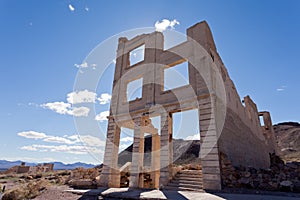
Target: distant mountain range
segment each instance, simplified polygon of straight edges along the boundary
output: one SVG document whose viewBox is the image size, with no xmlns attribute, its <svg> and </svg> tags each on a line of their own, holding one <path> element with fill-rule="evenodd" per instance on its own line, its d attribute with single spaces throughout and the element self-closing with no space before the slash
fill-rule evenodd
<svg viewBox="0 0 300 200">
<path fill-rule="evenodd" d="M 87 168 L 91 168 L 95 167 L 95 165 L 78 162 L 71 164 L 65 164 L 61 162 L 51 162 L 49 163 L 54 163 L 54 170 L 59 170 L 64 169 L 69 170 L 74 169 L 80 167 Z M 0 171 L 3 171 L 17 165 L 19 165 L 23 162 L 21 161 L 14 161 L 0 160 Z M 26 166 L 35 166 L 39 163 L 32 163 L 26 162 Z"/>
<path fill-rule="evenodd" d="M 296 122 L 285 122 L 274 125 L 274 129 L 277 142 L 279 149 L 279 154 L 284 160 L 289 161 L 296 161 L 300 162 L 300 124 Z M 198 157 L 199 149 L 200 145 L 200 141 L 187 141 L 179 139 L 174 139 L 173 142 L 174 155 L 174 159 L 175 163 L 180 164 L 185 163 L 189 163 L 193 160 Z M 65 164 L 61 162 L 50 162 L 54 164 L 54 170 L 64 169 L 71 170 L 79 167 L 88 168 L 93 168 L 97 166 L 95 165 L 78 162 L 71 164 Z M 119 154 L 119 165 L 122 166 L 127 162 L 131 161 L 132 154 L 132 150 L 133 146 L 131 145 Z M 0 171 L 6 170 L 13 166 L 20 165 L 22 161 L 12 161 L 0 160 Z M 151 152 L 151 137 L 145 137 L 145 163 L 150 163 L 150 156 L 149 152 Z M 35 166 L 39 163 L 26 163 L 26 166 Z M 101 164 L 97 167 L 102 166 Z"/>
</svg>

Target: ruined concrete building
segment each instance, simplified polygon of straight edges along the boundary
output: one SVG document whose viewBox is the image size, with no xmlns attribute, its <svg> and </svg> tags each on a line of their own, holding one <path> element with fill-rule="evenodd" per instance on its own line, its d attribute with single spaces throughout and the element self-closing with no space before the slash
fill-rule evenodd
<svg viewBox="0 0 300 200">
<path fill-rule="evenodd" d="M 258 112 L 256 105 L 248 95 L 242 101 L 218 53 L 208 24 L 204 21 L 187 28 L 187 41 L 168 49 L 164 50 L 164 35 L 160 32 L 140 35 L 129 40 L 125 38 L 119 38 L 113 86 L 114 86 L 111 104 L 110 115 L 108 119 L 107 137 L 104 158 L 103 168 L 100 180 L 101 186 L 120 187 L 120 168 L 118 164 L 118 157 L 121 127 L 129 128 L 134 130 L 134 137 L 129 188 L 144 188 L 144 173 L 150 174 L 152 182 L 151 188 L 160 188 L 168 184 L 173 178 L 172 165 L 173 161 L 172 134 L 172 114 L 192 109 L 197 109 L 199 114 L 200 142 L 201 146 L 200 150 L 199 163 L 202 167 L 202 181 L 204 189 L 218 190 L 222 188 L 222 168 L 220 164 L 220 152 L 224 153 L 234 165 L 250 166 L 258 168 L 269 167 L 269 154 L 275 151 L 273 128 L 269 112 Z M 188 63 L 189 84 L 175 89 L 164 91 L 163 87 L 165 70 L 184 62 Z M 127 101 L 126 90 L 128 83 L 143 78 L 142 97 L 131 101 Z M 152 134 L 152 149 L 151 166 L 144 166 L 144 139 L 145 133 Z M 137 48 L 145 44 L 144 59 L 135 64 L 130 63 L 130 52 Z M 160 133 L 153 125 L 150 118 L 156 116 L 160 116 L 161 122 L 161 129 Z M 261 124 L 259 117 L 263 118 L 264 123 Z"/>
<path fill-rule="evenodd" d="M 23 163 L 22 161 L 21 165 L 12 167 L 11 168 L 7 170 L 7 172 L 20 174 L 21 173 L 34 173 L 32 174 L 39 173 L 44 173 L 48 172 L 53 171 L 54 167 L 54 164 L 52 163 L 47 163 L 39 164 L 35 166 L 26 166 L 24 161 Z"/>
</svg>

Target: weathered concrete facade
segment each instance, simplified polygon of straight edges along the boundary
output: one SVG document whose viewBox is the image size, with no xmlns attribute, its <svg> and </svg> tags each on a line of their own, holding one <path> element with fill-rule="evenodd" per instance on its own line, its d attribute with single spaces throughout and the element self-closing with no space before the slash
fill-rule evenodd
<svg viewBox="0 0 300 200">
<path fill-rule="evenodd" d="M 100 182 L 101 186 L 120 187 L 120 173 L 118 163 L 118 155 L 120 139 L 120 128 L 124 127 L 134 129 L 134 138 L 130 181 L 129 186 L 133 188 L 138 187 L 144 187 L 143 174 L 150 171 L 152 180 L 151 187 L 158 188 L 168 183 L 172 177 L 173 150 L 172 145 L 172 113 L 193 109 L 198 109 L 199 113 L 200 139 L 201 147 L 200 154 L 202 169 L 204 189 L 221 189 L 221 171 L 219 153 L 223 152 L 231 159 L 233 164 L 257 167 L 267 167 L 269 163 L 268 153 L 274 152 L 274 138 L 270 116 L 268 112 L 258 112 L 255 103 L 248 97 L 244 97 L 244 106 L 237 92 L 218 53 L 210 30 L 206 22 L 201 22 L 187 29 L 187 41 L 164 51 L 163 45 L 164 41 L 163 34 L 159 32 L 140 35 L 130 40 L 126 38 L 120 38 L 118 47 L 110 113 L 108 120 L 107 136 L 103 166 Z M 164 76 L 164 70 L 186 61 L 188 62 L 189 80 L 189 85 L 165 91 L 163 90 Z M 132 101 L 127 101 L 126 91 L 128 83 L 143 77 L 142 97 Z M 145 133 L 152 134 L 152 157 L 150 170 L 143 167 L 144 141 Z M 129 61 L 130 52 L 141 45 L 145 45 L 144 60 L 132 66 Z M 150 117 L 161 116 L 161 129 L 160 134 L 152 124 Z M 263 116 L 265 126 L 260 125 L 259 116 Z"/>
</svg>

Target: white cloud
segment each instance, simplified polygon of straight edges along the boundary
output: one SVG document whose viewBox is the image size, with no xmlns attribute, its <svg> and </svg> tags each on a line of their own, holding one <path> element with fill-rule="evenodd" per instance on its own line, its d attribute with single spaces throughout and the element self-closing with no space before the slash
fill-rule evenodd
<svg viewBox="0 0 300 200">
<path fill-rule="evenodd" d="M 42 108 L 49 109 L 57 113 L 62 114 L 66 114 L 71 115 L 77 117 L 89 116 L 88 115 L 90 109 L 86 107 L 71 107 L 71 105 L 70 103 L 60 102 L 52 102 L 54 103 L 50 103 L 42 104 L 41 106 Z"/>
<path fill-rule="evenodd" d="M 18 136 L 25 137 L 25 138 L 38 140 L 38 139 L 42 140 L 41 139 L 46 142 L 55 143 L 73 144 L 77 142 L 78 141 L 73 141 L 65 138 L 65 137 L 54 136 L 48 135 L 44 133 L 33 131 L 23 131 L 25 132 L 20 132 L 19 131 Z"/>
<path fill-rule="evenodd" d="M 171 26 L 169 27 L 173 29 L 175 25 L 179 25 L 180 23 L 175 19 L 171 21 L 169 26 Z"/>
<path fill-rule="evenodd" d="M 95 70 L 97 66 L 97 64 L 91 64 L 92 69 L 94 69 Z"/>
<path fill-rule="evenodd" d="M 97 64 L 93 63 L 94 64 L 89 64 L 86 62 L 84 62 L 80 64 L 74 64 L 75 67 L 83 69 L 84 68 L 93 67 L 91 68 L 96 69 Z"/>
<path fill-rule="evenodd" d="M 73 135 L 69 136 L 63 136 L 68 138 L 70 138 L 68 139 L 74 140 L 78 142 L 80 141 L 79 136 L 80 135 Z"/>
<path fill-rule="evenodd" d="M 34 131 L 26 131 L 18 133 L 19 136 L 24 137 L 29 139 L 33 139 L 37 140 L 39 139 L 45 142 L 53 143 L 70 144 L 76 144 L 81 142 L 88 146 L 93 146 L 97 147 L 102 146 L 102 147 L 106 144 L 99 138 L 94 136 L 88 135 L 70 135 L 72 136 L 65 135 L 62 137 L 58 136 L 48 135 L 47 134 Z"/>
<path fill-rule="evenodd" d="M 41 139 L 46 142 L 55 143 L 73 144 L 77 142 L 78 141 L 72 141 L 63 137 L 47 135 L 44 133 L 42 133 L 34 131 L 24 131 L 26 132 L 22 132 L 18 133 L 19 136 L 24 137 L 30 139 L 34 139 L 36 140 Z"/>
<path fill-rule="evenodd" d="M 70 109 L 68 112 L 68 114 L 76 117 L 87 117 L 89 113 L 90 109 L 86 107 L 73 107 L 71 111 Z"/>
<path fill-rule="evenodd" d="M 126 142 L 124 143 L 128 142 L 132 142 L 133 141 L 133 137 L 125 137 L 120 139 L 121 142 Z"/>
<path fill-rule="evenodd" d="M 120 152 L 124 150 L 130 146 L 127 144 L 122 144 L 120 145 L 119 146 L 119 152 Z"/>
<path fill-rule="evenodd" d="M 87 90 L 83 90 L 81 91 L 75 91 L 67 94 L 67 102 L 71 104 L 90 103 L 95 103 L 96 98 L 97 94 L 93 92 Z"/>
<path fill-rule="evenodd" d="M 76 154 L 86 154 L 89 152 L 97 153 L 101 153 L 102 152 L 101 147 L 105 147 L 105 142 L 103 141 L 99 138 L 94 136 L 88 135 L 73 135 L 69 136 L 65 135 L 63 137 L 57 136 L 48 135 L 44 133 L 41 133 L 33 131 L 28 131 L 26 132 L 22 132 L 18 133 L 19 136 L 31 139 L 40 140 L 44 142 L 59 144 L 62 144 L 60 145 L 47 145 L 35 144 L 21 147 L 22 150 L 32 151 L 47 152 L 60 152 Z"/>
<path fill-rule="evenodd" d="M 75 7 L 73 5 L 69 4 L 68 7 L 70 11 L 75 11 Z"/>
<path fill-rule="evenodd" d="M 25 146 L 21 147 L 22 150 L 33 151 L 37 151 L 38 149 L 36 147 L 32 146 Z"/>
<path fill-rule="evenodd" d="M 80 68 L 87 68 L 89 66 L 87 62 L 85 62 L 81 64 L 74 64 L 75 67 Z"/>
<path fill-rule="evenodd" d="M 99 147 L 103 147 L 105 146 L 105 142 L 100 139 L 100 138 L 89 135 L 80 135 L 79 137 L 80 139 L 83 143 L 84 144 L 88 146 Z"/>
<path fill-rule="evenodd" d="M 54 162 L 59 160 L 48 157 L 39 158 L 27 157 L 1 157 L 1 159 L 9 161 L 17 161 L 19 160 L 29 162 L 41 163 L 46 162 Z"/>
<path fill-rule="evenodd" d="M 106 111 L 102 112 L 95 116 L 95 120 L 102 122 L 103 121 L 107 120 L 107 116 L 109 116 L 109 111 Z"/>
<path fill-rule="evenodd" d="M 18 133 L 19 136 L 31 139 L 36 139 L 34 140 L 41 139 L 42 139 L 46 137 L 46 135 L 47 134 L 38 132 L 32 131 L 26 131 Z"/>
<path fill-rule="evenodd" d="M 101 94 L 99 98 L 98 97 L 98 101 L 101 102 L 99 103 L 103 105 L 109 103 L 111 99 L 112 96 L 111 95 L 107 93 L 102 93 L 104 94 Z"/>
<path fill-rule="evenodd" d="M 98 154 L 103 153 L 103 150 L 100 149 L 95 147 L 91 147 L 79 145 L 57 145 L 59 146 L 51 145 L 46 145 L 32 144 L 34 145 L 24 146 L 20 148 L 23 150 L 35 151 L 44 152 L 58 152 L 74 154 L 87 154 L 90 152 L 92 152 Z"/>
<path fill-rule="evenodd" d="M 155 25 L 156 31 L 162 32 L 166 30 L 168 27 L 172 29 L 174 29 L 175 24 L 176 25 L 179 25 L 179 22 L 175 19 L 171 21 L 167 19 L 163 19 L 161 22 L 157 21 L 156 21 Z"/>
<path fill-rule="evenodd" d="M 200 136 L 199 133 L 191 136 L 188 136 L 184 139 L 187 140 L 200 140 Z"/>
<path fill-rule="evenodd" d="M 59 114 L 66 114 L 78 117 L 88 116 L 90 109 L 87 107 L 73 107 L 71 106 L 75 104 L 88 103 L 96 103 L 96 99 L 100 104 L 104 105 L 109 103 L 112 97 L 111 95 L 107 93 L 102 93 L 97 99 L 97 93 L 86 90 L 81 90 L 83 91 L 75 91 L 67 94 L 67 102 L 53 102 L 45 103 L 40 105 L 42 108 L 49 109 Z M 99 115 L 97 118 L 100 117 Z M 103 117 L 102 114 L 101 117 Z"/>
<path fill-rule="evenodd" d="M 276 89 L 276 91 L 281 92 L 285 90 L 286 86 L 280 86 L 280 87 Z"/>
<path fill-rule="evenodd" d="M 54 102 L 50 103 L 42 104 L 41 107 L 52 110 L 60 114 L 67 114 L 69 109 L 71 108 L 71 104 L 70 103 L 60 102 Z"/>
<path fill-rule="evenodd" d="M 86 5 L 85 9 L 88 13 L 89 9 Z"/>
<path fill-rule="evenodd" d="M 68 137 L 70 139 L 77 143 L 83 142 L 82 143 L 88 146 L 103 147 L 105 146 L 105 142 L 100 139 L 100 138 L 89 135 L 72 135 Z"/>
<path fill-rule="evenodd" d="M 77 142 L 73 141 L 67 139 L 63 137 L 55 136 L 47 136 L 47 137 L 43 139 L 43 141 L 51 143 L 58 143 L 69 144 L 73 144 Z"/>
</svg>

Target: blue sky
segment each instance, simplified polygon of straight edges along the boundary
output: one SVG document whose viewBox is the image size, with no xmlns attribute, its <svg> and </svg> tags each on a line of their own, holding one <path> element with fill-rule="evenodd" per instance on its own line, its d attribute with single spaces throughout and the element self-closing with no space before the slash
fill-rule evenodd
<svg viewBox="0 0 300 200">
<path fill-rule="evenodd" d="M 95 126 L 105 132 L 107 123 L 105 120 L 95 121 L 89 126 L 88 133 L 81 138 L 77 136 L 78 130 L 74 122 L 85 116 L 73 117 L 77 114 L 84 115 L 85 109 L 75 110 L 69 106 L 73 95 L 79 96 L 84 93 L 72 93 L 76 78 L 84 66 L 74 66 L 81 65 L 88 54 L 100 43 L 111 36 L 127 30 L 146 27 L 154 27 L 155 22 L 165 19 L 171 20 L 176 19 L 180 24 L 174 26 L 176 31 L 184 33 L 187 28 L 200 21 L 206 20 L 212 30 L 219 53 L 233 80 L 241 97 L 250 95 L 258 105 L 259 110 L 270 110 L 274 123 L 286 121 L 299 121 L 300 105 L 300 83 L 299 79 L 300 71 L 299 57 L 300 49 L 300 2 L 296 0 L 282 1 L 267 0 L 261 1 L 128 1 L 56 0 L 47 1 L 33 0 L 0 0 L 0 57 L 1 65 L 0 86 L 2 93 L 0 119 L 1 136 L 0 151 L 0 159 L 34 161 L 62 161 L 68 163 L 79 161 L 91 163 L 98 163 L 102 160 L 103 139 L 104 132 L 98 137 Z M 105 73 L 104 80 L 100 80 L 96 98 L 82 99 L 86 103 L 94 103 L 98 113 L 107 111 L 109 107 L 109 95 L 111 91 L 110 83 L 113 75 L 114 66 L 112 62 Z M 197 131 L 196 126 L 185 133 L 179 131 L 176 135 L 183 138 Z M 81 140 L 93 145 L 89 152 L 82 148 Z M 181 122 L 183 129 L 189 123 Z M 128 133 L 123 135 L 124 139 L 132 133 Z M 79 108 L 87 105 L 78 103 Z M 58 102 L 61 104 L 46 104 Z"/>
</svg>

